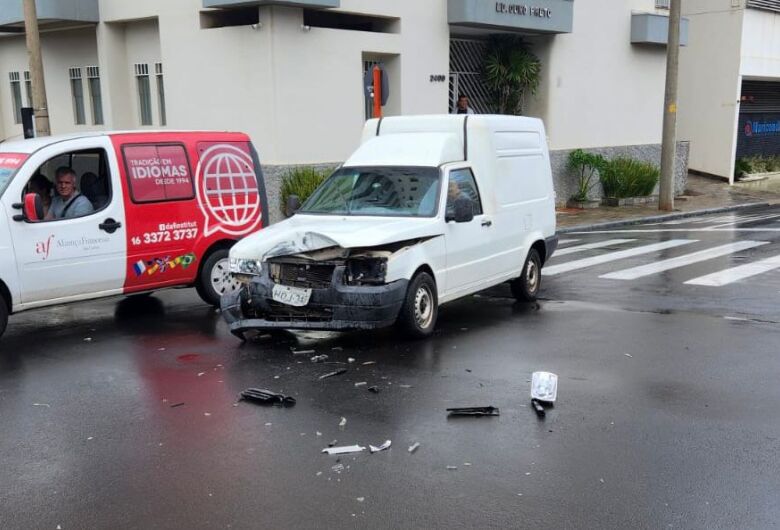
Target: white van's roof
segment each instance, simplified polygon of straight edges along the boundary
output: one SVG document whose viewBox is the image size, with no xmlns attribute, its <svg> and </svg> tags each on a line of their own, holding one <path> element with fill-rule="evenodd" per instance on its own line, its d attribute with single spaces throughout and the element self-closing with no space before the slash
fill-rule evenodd
<svg viewBox="0 0 780 530">
<path fill-rule="evenodd" d="M 94 131 L 57 135 L 27 139 L 17 139 L 0 142 L 0 152 L 27 153 L 32 153 L 46 146 L 63 141 L 93 137 L 132 134 L 144 135 L 151 134 L 203 133 L 233 133 L 236 131 L 217 131 L 195 130 L 172 130 L 164 129 L 150 130 L 145 129 L 141 130 L 124 130 Z"/>
</svg>

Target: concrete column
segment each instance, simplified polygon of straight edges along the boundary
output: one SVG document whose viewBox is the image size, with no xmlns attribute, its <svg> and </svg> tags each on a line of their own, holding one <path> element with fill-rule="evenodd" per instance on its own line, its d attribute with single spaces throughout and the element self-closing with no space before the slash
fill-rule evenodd
<svg viewBox="0 0 780 530">
<path fill-rule="evenodd" d="M 106 129 L 128 129 L 136 127 L 136 123 L 130 98 L 134 97 L 132 78 L 127 58 L 125 35 L 125 28 L 123 24 L 100 22 L 97 27 L 97 43 L 98 59 L 101 72 L 101 86 L 103 102 L 103 107 Z"/>
</svg>

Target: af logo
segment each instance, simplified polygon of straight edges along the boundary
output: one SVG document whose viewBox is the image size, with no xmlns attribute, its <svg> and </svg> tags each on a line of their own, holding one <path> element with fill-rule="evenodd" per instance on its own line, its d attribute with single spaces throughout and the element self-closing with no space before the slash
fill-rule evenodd
<svg viewBox="0 0 780 530">
<path fill-rule="evenodd" d="M 55 235 L 51 235 L 44 241 L 40 241 L 35 243 L 35 254 L 42 256 L 42 260 L 45 261 L 49 257 L 51 249 L 51 244 L 54 239 Z"/>
</svg>

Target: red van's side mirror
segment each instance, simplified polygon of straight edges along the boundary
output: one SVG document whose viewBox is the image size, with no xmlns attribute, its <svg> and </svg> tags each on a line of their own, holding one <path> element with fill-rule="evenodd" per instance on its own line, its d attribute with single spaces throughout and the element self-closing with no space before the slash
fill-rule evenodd
<svg viewBox="0 0 780 530">
<path fill-rule="evenodd" d="M 24 198 L 24 205 L 23 210 L 26 221 L 35 222 L 42 221 L 44 217 L 44 209 L 41 197 L 36 193 L 27 193 Z"/>
</svg>

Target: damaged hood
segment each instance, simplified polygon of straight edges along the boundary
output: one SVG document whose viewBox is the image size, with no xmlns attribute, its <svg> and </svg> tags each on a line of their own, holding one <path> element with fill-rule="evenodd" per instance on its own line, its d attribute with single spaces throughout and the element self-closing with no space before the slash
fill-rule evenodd
<svg viewBox="0 0 780 530">
<path fill-rule="evenodd" d="M 375 247 L 403 241 L 439 236 L 443 234 L 443 227 L 437 218 L 402 218 L 312 215 L 299 214 L 240 240 L 230 251 L 231 258 L 254 259 L 266 260 L 273 257 L 291 255 L 333 247 L 340 247 L 345 249 Z"/>
</svg>

